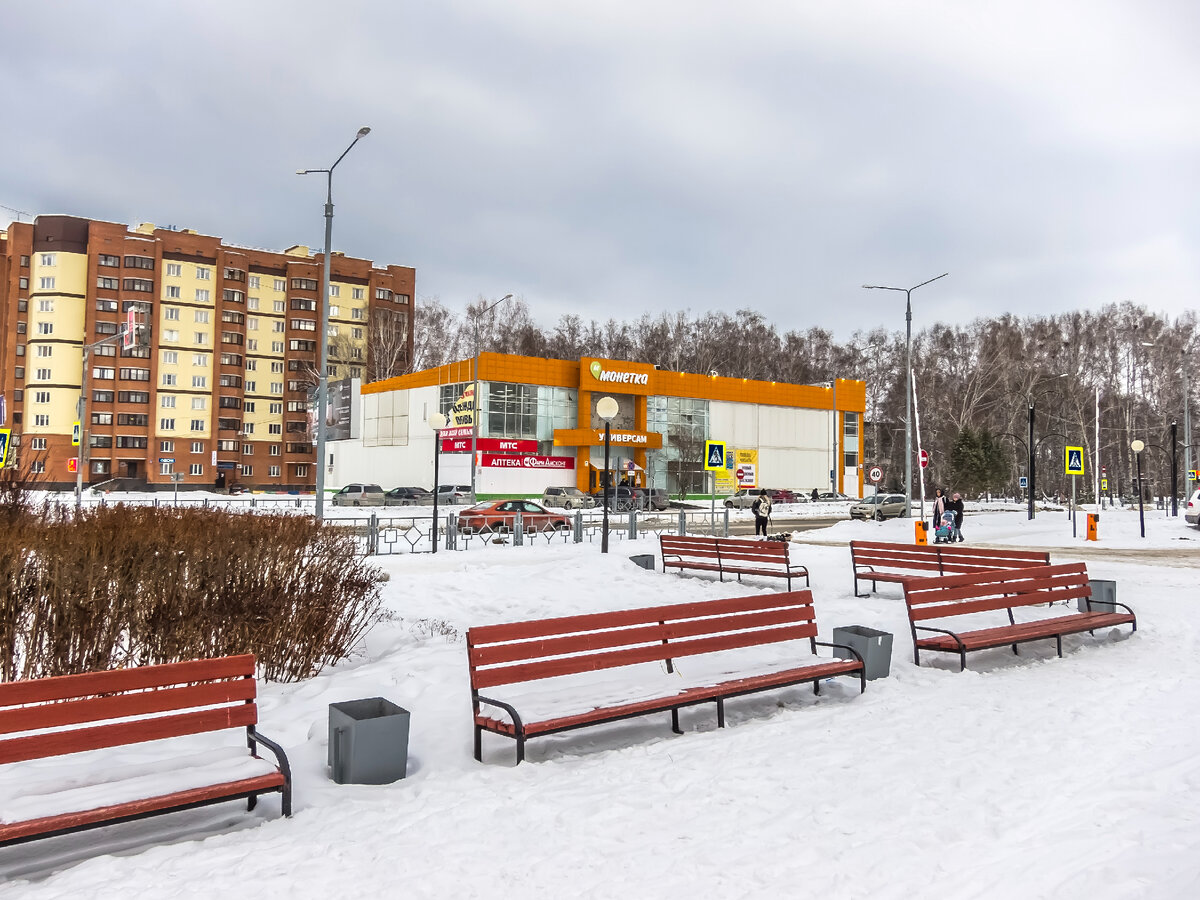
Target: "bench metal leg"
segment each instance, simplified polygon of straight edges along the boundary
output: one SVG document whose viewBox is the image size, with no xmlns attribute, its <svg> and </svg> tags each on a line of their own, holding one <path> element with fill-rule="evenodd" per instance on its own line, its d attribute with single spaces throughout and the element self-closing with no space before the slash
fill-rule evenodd
<svg viewBox="0 0 1200 900">
<path fill-rule="evenodd" d="M 247 800 L 247 811 L 253 811 L 257 805 L 258 795 L 251 795 Z"/>
<path fill-rule="evenodd" d="M 518 734 L 516 739 L 517 743 L 517 764 L 520 764 L 525 758 L 525 738 L 523 733 Z"/>
<path fill-rule="evenodd" d="M 725 727 L 724 698 L 717 698 L 716 702 L 717 708 L 717 720 L 719 729 Z"/>
<path fill-rule="evenodd" d="M 960 672 L 965 671 L 966 663 L 966 650 L 960 650 Z"/>
<path fill-rule="evenodd" d="M 678 708 L 672 708 L 671 712 L 672 722 L 672 731 L 677 734 L 681 734 L 683 733 L 679 725 Z"/>
<path fill-rule="evenodd" d="M 1019 655 L 1018 645 L 1015 643 L 1011 645 L 1013 653 L 1016 655 Z"/>
<path fill-rule="evenodd" d="M 813 683 L 814 694 L 819 696 L 820 692 L 820 681 L 816 679 Z"/>
<path fill-rule="evenodd" d="M 1062 635 L 1056 635 L 1057 653 L 1058 657 L 1061 658 L 1063 654 L 1062 649 Z"/>
<path fill-rule="evenodd" d="M 474 729 L 474 758 L 478 761 L 482 761 L 481 753 L 482 754 L 482 727 L 477 724 Z"/>
<path fill-rule="evenodd" d="M 281 813 L 286 818 L 292 817 L 292 787 L 290 777 L 285 783 L 282 789 L 281 798 Z"/>
</svg>

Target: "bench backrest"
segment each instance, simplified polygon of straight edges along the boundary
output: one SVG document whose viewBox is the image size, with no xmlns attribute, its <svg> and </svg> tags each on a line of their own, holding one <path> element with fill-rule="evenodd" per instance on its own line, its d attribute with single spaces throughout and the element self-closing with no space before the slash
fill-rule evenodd
<svg viewBox="0 0 1200 900">
<path fill-rule="evenodd" d="M 917 573 L 942 574 L 959 574 L 1000 569 L 1025 568 L 1050 564 L 1049 552 L 940 545 L 903 544 L 880 542 L 850 541 L 853 564 L 871 565 L 882 568 L 910 570 Z"/>
<path fill-rule="evenodd" d="M 257 723 L 255 656 L 245 655 L 28 680 L 0 684 L 0 764 L 243 726 L 252 726 Z"/>
<path fill-rule="evenodd" d="M 789 544 L 783 541 L 765 541 L 731 538 L 660 535 L 660 546 L 663 553 L 702 559 L 735 567 L 739 565 L 752 563 L 759 564 L 768 563 L 787 564 L 789 559 Z"/>
<path fill-rule="evenodd" d="M 937 577 L 908 579 L 903 584 L 910 622 L 1048 603 L 1052 601 L 1069 601 L 1091 596 L 1085 563 L 1072 563 L 1063 565 L 1029 567 L 1023 569 L 995 570 Z"/>
<path fill-rule="evenodd" d="M 797 591 L 582 615 L 470 628 L 466 637 L 472 690 L 649 662 L 659 662 L 686 656 L 798 639 L 815 640 L 817 631 L 810 590 Z"/>
</svg>

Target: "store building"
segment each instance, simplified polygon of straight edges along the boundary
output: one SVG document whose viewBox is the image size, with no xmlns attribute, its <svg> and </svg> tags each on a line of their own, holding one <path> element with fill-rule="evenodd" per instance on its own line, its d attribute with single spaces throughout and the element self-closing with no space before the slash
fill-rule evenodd
<svg viewBox="0 0 1200 900">
<path fill-rule="evenodd" d="M 25 477 L 51 488 L 72 487 L 80 449 L 72 438 L 83 391 L 84 485 L 122 477 L 154 487 L 212 488 L 219 478 L 257 488 L 313 490 L 316 473 L 310 407 L 318 366 L 323 256 L 302 245 L 278 252 L 227 244 L 219 237 L 145 224 L 134 227 L 70 216 L 41 215 L 32 223 L 14 223 L 0 233 L 0 425 L 12 435 L 8 462 Z M 368 378 L 406 369 L 412 354 L 415 269 L 334 254 L 331 259 L 328 373 L 332 379 Z M 131 311 L 137 316 L 139 341 L 127 347 L 121 339 Z M 88 346 L 86 379 L 81 362 Z"/>
<path fill-rule="evenodd" d="M 442 435 L 439 482 L 469 484 L 474 386 L 477 373 L 479 389 L 476 484 L 479 497 L 538 494 L 548 485 L 576 486 L 587 492 L 604 484 L 604 422 L 595 411 L 600 398 L 611 396 L 619 409 L 610 423 L 610 472 L 615 484 L 625 479 L 642 486 L 665 488 L 673 494 L 706 492 L 709 483 L 703 467 L 705 440 L 724 441 L 729 465 L 717 481 L 718 492 L 733 492 L 740 484 L 807 491 L 837 489 L 856 496 L 862 495 L 862 422 L 866 387 L 862 381 L 840 379 L 820 387 L 664 371 L 647 364 L 590 358 L 568 361 L 484 353 L 476 373 L 472 359 L 363 386 L 361 398 L 361 438 L 330 443 L 329 485 L 369 480 L 387 487 L 402 485 L 429 486 L 433 481 L 434 434 L 428 422 L 434 412 L 446 414 L 452 422 Z"/>
</svg>

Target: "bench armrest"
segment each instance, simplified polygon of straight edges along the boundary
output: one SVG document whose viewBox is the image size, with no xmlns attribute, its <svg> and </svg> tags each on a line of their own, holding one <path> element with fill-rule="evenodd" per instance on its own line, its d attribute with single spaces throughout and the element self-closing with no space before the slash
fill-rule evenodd
<svg viewBox="0 0 1200 900">
<path fill-rule="evenodd" d="M 864 570 L 872 572 L 874 571 L 874 567 L 869 564 L 860 563 L 852 561 L 853 566 L 856 573 L 860 570 Z"/>
<path fill-rule="evenodd" d="M 497 707 L 506 711 L 511 716 L 516 733 L 519 734 L 523 733 L 523 723 L 520 716 L 512 705 L 505 702 L 487 698 L 480 695 L 476 695 L 476 711 L 481 703 Z"/>
<path fill-rule="evenodd" d="M 261 744 L 275 754 L 275 761 L 279 768 L 280 773 L 291 783 L 292 777 L 292 766 L 288 761 L 287 754 L 283 752 L 283 748 L 269 738 L 263 736 L 251 725 L 246 731 L 250 744 L 250 751 L 254 752 L 254 744 Z"/>
<path fill-rule="evenodd" d="M 957 634 L 949 630 L 936 628 L 925 626 L 917 626 L 913 625 L 913 631 L 924 631 L 943 634 L 947 635 L 953 638 L 961 651 L 966 648 Z"/>
<path fill-rule="evenodd" d="M 865 665 L 864 661 L 860 653 L 852 647 L 846 645 L 829 642 L 815 641 L 814 644 L 818 646 L 848 650 L 861 665 Z"/>
<path fill-rule="evenodd" d="M 1135 615 L 1132 609 L 1125 604 L 1115 601 L 1095 601 L 1090 597 L 1086 598 L 1088 608 L 1087 612 L 1093 612 L 1091 606 L 1093 602 L 1102 603 L 1106 605 L 1118 606 L 1125 610 L 1129 615 Z"/>
</svg>

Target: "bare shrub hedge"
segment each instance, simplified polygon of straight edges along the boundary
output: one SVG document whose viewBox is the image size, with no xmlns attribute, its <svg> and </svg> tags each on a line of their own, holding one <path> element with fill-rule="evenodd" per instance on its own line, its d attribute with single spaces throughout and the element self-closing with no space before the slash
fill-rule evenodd
<svg viewBox="0 0 1200 900">
<path fill-rule="evenodd" d="M 247 514 L 195 508 L 105 507 L 88 510 L 32 509 L 5 496 L 0 506 L 0 680 L 14 680 L 248 652 L 255 653 L 266 679 L 288 681 L 311 677 L 326 665 L 346 657 L 379 613 L 382 572 L 367 563 L 346 531 L 300 516 Z"/>
</svg>

